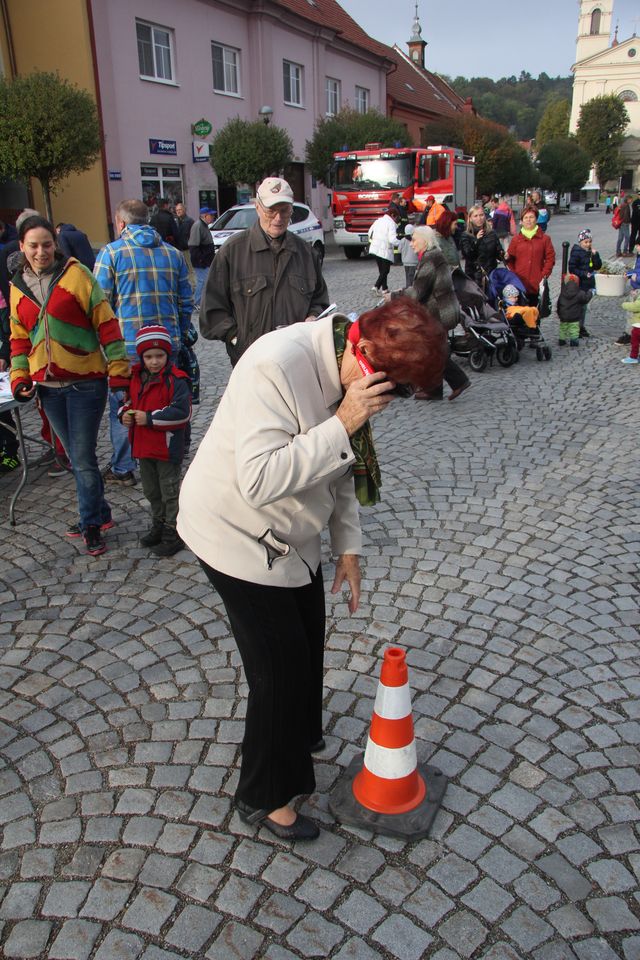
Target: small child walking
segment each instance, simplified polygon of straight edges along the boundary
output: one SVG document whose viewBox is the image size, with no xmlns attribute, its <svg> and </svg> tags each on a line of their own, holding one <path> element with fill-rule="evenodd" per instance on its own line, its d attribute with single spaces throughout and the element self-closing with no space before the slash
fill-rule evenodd
<svg viewBox="0 0 640 960">
<path fill-rule="evenodd" d="M 592 292 L 580 289 L 579 278 L 574 274 L 567 273 L 561 285 L 561 290 L 557 303 L 557 311 L 560 322 L 558 345 L 566 345 L 568 340 L 570 347 L 579 347 L 580 327 L 586 305 L 592 298 Z"/>
<path fill-rule="evenodd" d="M 143 491 L 151 506 L 152 526 L 140 539 L 141 546 L 150 547 L 157 556 L 169 558 L 185 546 L 176 531 L 181 468 L 185 453 L 186 428 L 191 417 L 191 390 L 188 376 L 171 362 L 172 341 L 168 331 L 158 324 L 141 327 L 136 336 L 136 350 L 141 362 L 133 367 L 130 386 L 130 398 L 119 411 L 120 420 L 129 427 L 129 436 L 133 457 L 138 459 Z"/>
<path fill-rule="evenodd" d="M 405 270 L 405 287 L 412 286 L 418 263 L 418 256 L 411 244 L 411 239 L 415 227 L 411 224 L 406 224 L 404 231 L 404 236 L 399 240 L 398 244 L 401 255 L 401 260 Z"/>
</svg>

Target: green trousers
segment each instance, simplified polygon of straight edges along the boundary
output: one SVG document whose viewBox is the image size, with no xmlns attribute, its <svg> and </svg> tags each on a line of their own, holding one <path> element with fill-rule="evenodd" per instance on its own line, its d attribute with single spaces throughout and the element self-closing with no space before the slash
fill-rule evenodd
<svg viewBox="0 0 640 960">
<path fill-rule="evenodd" d="M 154 523 L 163 523 L 167 526 L 175 529 L 178 510 L 178 501 L 180 486 L 181 465 L 165 461 L 150 459 L 139 459 L 139 465 L 140 475 L 144 494 L 150 504 Z"/>
<path fill-rule="evenodd" d="M 570 340 L 579 340 L 580 326 L 579 320 L 574 322 L 560 322 L 559 327 L 559 339 Z"/>
</svg>

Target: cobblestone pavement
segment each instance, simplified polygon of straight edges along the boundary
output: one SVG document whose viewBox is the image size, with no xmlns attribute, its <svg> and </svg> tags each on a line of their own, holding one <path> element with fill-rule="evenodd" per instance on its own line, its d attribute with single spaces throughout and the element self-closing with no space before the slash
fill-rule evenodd
<svg viewBox="0 0 640 960">
<path fill-rule="evenodd" d="M 374 423 L 385 485 L 380 506 L 362 511 L 366 545 L 363 605 L 352 619 L 342 599 L 328 596 L 325 720 L 328 749 L 317 760 L 318 791 L 306 804 L 323 826 L 319 841 L 291 848 L 241 823 L 232 808 L 245 703 L 239 660 L 220 607 L 190 552 L 159 561 L 136 544 L 146 519 L 140 486 L 112 492 L 116 528 L 108 533 L 108 553 L 94 560 L 62 535 L 75 520 L 71 482 L 39 475 L 21 497 L 16 530 L 2 524 L 0 666 L 0 955 L 6 957 L 141 960 L 329 957 L 333 960 L 482 958 L 486 960 L 603 960 L 640 958 L 640 645 L 638 641 L 637 370 L 618 363 L 624 352 L 612 344 L 622 327 L 617 300 L 598 300 L 590 310 L 591 339 L 540 364 L 528 349 L 517 366 L 472 375 L 473 387 L 453 404 L 398 401 Z M 407 649 L 419 757 L 441 767 L 451 780 L 430 838 L 408 843 L 337 825 L 328 811 L 328 792 L 354 754 L 364 747 L 383 650 L 390 641 Z M 372 263 L 344 261 L 336 251 L 325 260 L 331 295 L 347 310 L 371 303 Z M 195 413 L 195 439 L 204 433 L 228 375 L 228 364 L 218 344 L 200 343 L 205 400 Z M 590 223 L 605 250 L 616 239 L 602 213 L 554 220 L 551 233 L 556 241 Z M 0 483 L 3 515 L 14 479 Z"/>
</svg>

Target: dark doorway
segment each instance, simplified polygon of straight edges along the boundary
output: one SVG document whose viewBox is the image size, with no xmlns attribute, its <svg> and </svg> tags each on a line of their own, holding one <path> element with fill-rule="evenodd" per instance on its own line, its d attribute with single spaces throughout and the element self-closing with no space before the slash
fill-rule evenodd
<svg viewBox="0 0 640 960">
<path fill-rule="evenodd" d="M 218 196 L 219 204 L 218 213 L 219 215 L 237 203 L 237 190 L 235 184 L 230 184 L 219 181 L 218 186 Z"/>
<path fill-rule="evenodd" d="M 295 200 L 301 202 L 305 203 L 304 172 L 304 164 L 300 163 L 293 163 L 286 166 L 283 175 L 292 188 Z"/>
</svg>

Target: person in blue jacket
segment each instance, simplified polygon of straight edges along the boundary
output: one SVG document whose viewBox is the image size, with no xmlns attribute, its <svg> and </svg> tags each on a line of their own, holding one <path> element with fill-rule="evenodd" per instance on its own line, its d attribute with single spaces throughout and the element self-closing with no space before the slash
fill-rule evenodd
<svg viewBox="0 0 640 960">
<path fill-rule="evenodd" d="M 57 243 L 59 248 L 66 258 L 74 257 L 78 260 L 92 272 L 95 262 L 95 256 L 87 235 L 73 225 L 68 223 L 59 223 L 56 225 Z"/>
<path fill-rule="evenodd" d="M 602 265 L 601 257 L 593 247 L 593 240 L 591 230 L 587 228 L 578 233 L 578 242 L 573 245 L 570 254 L 568 268 L 569 273 L 578 277 L 580 290 L 587 292 L 593 291 L 595 287 L 595 273 Z M 586 327 L 587 303 L 583 307 L 583 315 L 580 321 L 580 338 L 590 337 Z"/>
</svg>

